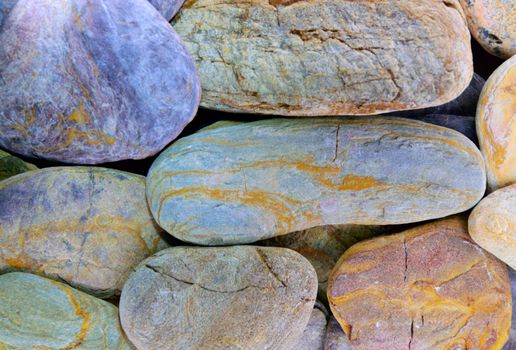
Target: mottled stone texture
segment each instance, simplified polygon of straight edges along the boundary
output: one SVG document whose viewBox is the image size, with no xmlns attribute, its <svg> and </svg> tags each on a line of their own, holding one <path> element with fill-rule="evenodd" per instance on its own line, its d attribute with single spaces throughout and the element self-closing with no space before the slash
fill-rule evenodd
<svg viewBox="0 0 516 350">
<path fill-rule="evenodd" d="M 472 58 L 468 30 L 457 0 L 442 1 L 432 0 L 407 1 L 403 0 L 382 1 L 326 0 L 317 1 L 255 0 L 246 1 L 224 0 L 188 0 L 174 19 L 173 24 L 195 59 L 201 77 L 203 92 L 201 106 L 224 111 L 297 116 L 367 114 L 428 107 L 443 104 L 459 96 L 472 78 Z"/>
<path fill-rule="evenodd" d="M 117 308 L 109 303 L 76 290 L 64 284 L 26 273 L 11 273 L 0 276 L 0 349 L 5 350 L 37 349 L 54 350 L 97 350 L 102 349 L 115 350 L 128 350 L 134 348 L 125 337 L 119 323 Z"/>
<path fill-rule="evenodd" d="M 476 132 L 476 122 L 474 116 L 447 115 L 439 114 L 438 115 L 432 114 L 421 116 L 412 117 L 408 116 L 404 117 L 406 118 L 417 120 L 441 126 L 458 131 L 467 137 L 477 145 L 478 145 L 478 140 Z"/>
<path fill-rule="evenodd" d="M 435 350 L 462 349 L 500 349 L 508 338 L 511 319 L 511 294 L 507 269 L 505 265 L 473 243 L 468 235 L 466 218 L 452 217 L 415 228 L 396 235 L 377 238 L 357 244 L 346 251 L 330 276 L 328 296 L 333 313 L 347 335 L 352 349 L 382 350 L 403 349 L 431 349 Z"/>
<path fill-rule="evenodd" d="M 317 227 L 272 238 L 258 243 L 269 246 L 285 247 L 296 251 L 308 259 L 317 272 L 319 286 L 318 291 L 318 296 L 319 300 L 326 301 L 328 276 L 333 268 L 346 249 L 359 241 L 383 234 L 392 233 L 398 226 L 336 225 L 318 226 Z"/>
<path fill-rule="evenodd" d="M 303 333 L 303 334 L 294 347 L 292 347 L 292 350 L 323 350 L 326 333 L 327 322 L 328 320 L 328 315 L 327 311 L 321 303 L 317 302 L 313 310 L 308 323 Z"/>
<path fill-rule="evenodd" d="M 183 4 L 185 0 L 149 0 L 150 3 L 162 14 L 165 19 L 170 20 L 172 19 L 179 10 Z"/>
<path fill-rule="evenodd" d="M 19 158 L 1 150 L 0 151 L 0 181 L 12 176 L 25 172 L 38 169 L 35 165 L 25 162 Z"/>
<path fill-rule="evenodd" d="M 0 34 L 0 146 L 17 153 L 65 162 L 89 164 L 120 160 L 145 158 L 158 152 L 178 135 L 195 114 L 200 97 L 200 86 L 195 70 L 194 63 L 177 35 L 166 20 L 146 0 L 120 0 L 100 1 L 78 0 L 19 0 L 6 19 Z"/>
<path fill-rule="evenodd" d="M 160 230 L 154 222 L 145 201 L 145 180 L 142 176 L 101 168 L 76 167 L 72 168 L 49 168 L 16 176 L 0 183 L 0 259 L 0 273 L 13 270 L 23 270 L 35 272 L 56 279 L 63 280 L 94 295 L 106 297 L 119 293 L 132 268 L 149 255 L 167 246 L 160 236 Z"/>
<path fill-rule="evenodd" d="M 485 190 L 485 172 L 481 154 L 471 141 L 455 131 L 416 121 L 391 117 L 351 117 L 342 119 L 271 119 L 248 123 L 218 123 L 175 143 L 159 156 L 150 169 L 147 181 L 147 196 L 154 216 L 162 228 L 181 240 L 209 245 L 251 242 L 317 226 L 343 224 L 379 225 L 407 223 L 442 217 L 467 210 L 480 200 Z"/>
<path fill-rule="evenodd" d="M 516 2 L 513 0 L 459 0 L 463 8 L 466 15 L 469 28 L 473 36 L 482 46 L 487 51 L 494 55 L 504 58 L 509 58 L 516 53 Z"/>
<path fill-rule="evenodd" d="M 516 303 L 513 302 L 512 319 L 511 326 L 510 335 L 509 339 L 503 348 L 503 350 L 516 350 Z M 512 269 L 509 269 L 509 275 L 511 287 L 512 300 L 516 300 L 516 271 Z"/>
<path fill-rule="evenodd" d="M 516 55 L 502 64 L 489 78 L 482 92 L 477 109 L 476 126 L 481 150 L 486 162 L 488 186 L 491 191 L 511 184 L 516 183 Z"/>
<path fill-rule="evenodd" d="M 491 253 L 514 269 L 516 268 L 516 184 L 498 190 L 492 193 L 481 201 L 472 212 L 469 218 L 468 226 L 470 235 L 475 242 L 483 248 Z"/>
<path fill-rule="evenodd" d="M 325 341 L 324 346 L 324 350 L 350 350 L 351 348 L 347 336 L 342 329 L 342 328 L 336 319 L 332 315 L 328 322 Z"/>
<path fill-rule="evenodd" d="M 471 82 L 461 95 L 455 99 L 447 103 L 438 106 L 414 110 L 393 112 L 387 114 L 390 115 L 405 117 L 423 117 L 431 115 L 445 115 L 468 116 L 475 116 L 477 104 L 483 87 L 485 85 L 485 81 L 482 77 L 475 73 L 474 73 Z"/>
<path fill-rule="evenodd" d="M 258 349 L 280 350 L 291 349 L 301 337 L 313 310 L 317 288 L 316 273 L 307 260 L 294 251 L 282 248 L 270 248 L 246 246 L 216 248 L 178 247 L 165 250 L 144 261 L 131 276 L 124 287 L 120 302 L 120 314 L 122 325 L 128 337 L 140 350 L 211 349 Z"/>
<path fill-rule="evenodd" d="M 0 1 L 0 28 L 1 30 L 4 21 L 7 17 L 12 8 L 15 6 L 18 1 L 19 0 L 4 0 Z"/>
</svg>

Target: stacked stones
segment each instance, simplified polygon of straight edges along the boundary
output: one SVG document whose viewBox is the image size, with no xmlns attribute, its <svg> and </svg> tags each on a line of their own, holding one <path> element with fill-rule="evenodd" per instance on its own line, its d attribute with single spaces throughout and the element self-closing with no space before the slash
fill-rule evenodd
<svg viewBox="0 0 516 350">
<path fill-rule="evenodd" d="M 516 327 L 511 327 L 516 265 L 516 60 L 516 10 L 512 1 L 417 0 L 411 1 L 187 0 L 63 0 L 11 0 L 0 2 L 0 147 L 0 197 L 0 349 L 229 349 L 320 350 L 359 349 L 516 349 Z M 487 51 L 507 59 L 486 82 L 473 72 L 470 32 Z M 210 112 L 210 126 L 183 131 L 188 123 Z M 159 154 L 148 170 L 140 160 Z M 146 178 L 118 168 L 148 173 Z M 105 167 L 91 166 L 125 160 Z"/>
</svg>

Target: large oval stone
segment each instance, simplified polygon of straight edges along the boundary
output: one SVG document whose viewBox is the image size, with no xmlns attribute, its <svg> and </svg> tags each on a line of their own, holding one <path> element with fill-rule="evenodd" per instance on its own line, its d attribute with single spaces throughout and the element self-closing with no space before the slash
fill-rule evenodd
<svg viewBox="0 0 516 350">
<path fill-rule="evenodd" d="M 35 165 L 25 162 L 19 158 L 1 150 L 0 151 L 0 181 L 12 176 L 25 172 L 35 170 L 38 168 Z"/>
<path fill-rule="evenodd" d="M 142 260 L 167 245 L 160 236 L 160 230 L 153 220 L 145 199 L 145 179 L 141 176 L 114 170 L 90 167 L 49 168 L 16 176 L 0 183 L 0 259 L 0 273 L 13 270 L 26 270 L 64 281 L 97 296 L 106 297 L 119 293 L 126 279 L 134 267 Z"/>
<path fill-rule="evenodd" d="M 297 232 L 275 237 L 258 243 L 267 246 L 272 246 L 288 248 L 296 251 L 304 256 L 310 262 L 317 272 L 318 280 L 318 300 L 327 301 L 327 285 L 329 274 L 341 256 L 349 247 L 358 242 L 379 235 L 391 233 L 397 230 L 397 225 L 392 226 L 386 225 L 379 226 L 369 225 L 327 225 L 325 226 L 320 226 Z"/>
<path fill-rule="evenodd" d="M 343 119 L 271 119 L 248 123 L 218 123 L 175 143 L 159 156 L 150 169 L 147 181 L 147 193 L 152 212 L 160 226 L 179 239 L 195 243 L 213 245 L 251 242 L 317 226 L 343 224 L 381 225 L 407 223 L 442 217 L 467 210 L 480 200 L 485 190 L 485 172 L 481 154 L 471 141 L 455 131 L 425 123 L 400 118 L 364 117 L 351 117 Z"/>
<path fill-rule="evenodd" d="M 516 184 L 498 190 L 492 193 L 481 201 L 474 209 L 470 215 L 468 224 L 469 232 L 473 240 L 483 248 L 491 253 L 514 269 L 516 269 Z"/>
<path fill-rule="evenodd" d="M 516 271 L 512 269 L 509 269 L 509 274 L 511 286 L 511 290 L 512 298 L 513 302 L 512 307 L 513 308 L 510 335 L 509 339 L 503 348 L 503 350 L 516 350 L 516 301 L 516 286 Z"/>
<path fill-rule="evenodd" d="M 482 92 L 477 111 L 476 120 L 476 126 L 481 150 L 486 162 L 488 187 L 492 190 L 516 183 L 516 55 L 503 63 L 489 78 Z"/>
<path fill-rule="evenodd" d="M 0 349 L 10 350 L 27 349 L 62 350 L 68 349 L 87 350 L 109 349 L 126 350 L 135 349 L 125 337 L 119 323 L 118 316 L 118 309 L 109 303 L 76 290 L 64 284 L 31 274 L 14 272 L 0 276 Z"/>
<path fill-rule="evenodd" d="M 157 153 L 179 134 L 196 112 L 200 97 L 200 86 L 193 62 L 179 38 L 166 20 L 145 0 L 114 0 L 106 1 L 66 0 L 57 2 L 53 0 L 19 0 L 6 19 L 0 34 L 0 146 L 20 154 L 65 162 L 89 164 L 128 159 L 141 159 Z"/>
<path fill-rule="evenodd" d="M 494 55 L 504 58 L 509 58 L 516 53 L 516 9 L 514 0 L 459 0 L 463 8 L 466 15 L 469 28 L 473 36 L 482 46 L 485 50 Z"/>
<path fill-rule="evenodd" d="M 173 25 L 186 44 L 196 61 L 202 83 L 203 93 L 201 105 L 206 108 L 235 112 L 301 116 L 360 115 L 436 106 L 454 99 L 466 88 L 472 77 L 472 58 L 468 30 L 457 1 L 420 0 L 416 2 L 403 0 L 385 1 L 367 0 L 363 1 L 341 0 L 308 1 L 292 0 L 252 0 L 243 2 L 230 0 L 188 0 L 173 21 Z"/>
<path fill-rule="evenodd" d="M 421 116 L 412 117 L 410 116 L 404 116 L 404 118 L 412 119 L 421 121 L 441 126 L 458 131 L 459 132 L 467 137 L 477 145 L 478 145 L 478 140 L 476 132 L 476 118 L 473 116 L 449 115 L 437 114 L 439 115 L 432 114 Z"/>
<path fill-rule="evenodd" d="M 333 313 L 347 335 L 352 349 L 500 349 L 508 338 L 511 321 L 511 292 L 506 266 L 472 242 L 468 236 L 467 221 L 464 217 L 453 217 L 408 230 L 396 235 L 377 238 L 356 244 L 344 253 L 330 276 L 328 296 Z"/>
<path fill-rule="evenodd" d="M 292 348 L 301 337 L 313 310 L 317 289 L 317 278 L 314 270 L 306 259 L 294 251 L 282 248 L 269 248 L 248 246 L 218 247 L 217 248 L 177 247 L 165 250 L 144 261 L 131 276 L 124 287 L 120 302 L 120 313 L 122 325 L 129 339 L 140 350 L 163 349 L 259 349 L 282 350 Z"/>
<path fill-rule="evenodd" d="M 162 14 L 165 19 L 170 20 L 172 19 L 179 10 L 183 4 L 185 0 L 149 0 L 150 3 Z"/>
</svg>

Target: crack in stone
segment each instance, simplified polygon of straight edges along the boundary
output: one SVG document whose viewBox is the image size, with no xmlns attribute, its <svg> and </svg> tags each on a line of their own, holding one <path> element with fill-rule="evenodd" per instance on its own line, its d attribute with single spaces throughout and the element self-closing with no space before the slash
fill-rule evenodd
<svg viewBox="0 0 516 350">
<path fill-rule="evenodd" d="M 261 287 L 249 285 L 238 289 L 226 291 L 213 289 L 194 282 L 183 280 L 172 275 L 159 270 L 158 268 L 149 264 L 145 264 L 145 267 L 158 274 L 172 279 L 179 282 L 192 286 L 197 286 L 202 289 L 211 292 L 220 293 L 224 294 L 237 293 L 246 290 L 250 288 L 262 289 L 266 289 Z"/>
<path fill-rule="evenodd" d="M 280 279 L 278 275 L 272 268 L 266 256 L 261 250 L 262 249 L 257 248 L 256 251 L 259 257 L 263 263 L 267 268 L 269 272 L 273 275 L 278 282 L 280 282 L 284 289 L 288 287 L 286 283 L 281 279 Z"/>
<path fill-rule="evenodd" d="M 412 350 L 411 349 L 414 333 L 414 322 L 413 318 L 411 322 L 410 333 L 410 339 L 408 345 L 408 350 Z"/>
<path fill-rule="evenodd" d="M 403 244 L 404 249 L 404 253 L 405 259 L 404 257 L 405 262 L 404 271 L 404 282 L 408 281 L 407 280 L 408 261 L 408 255 L 406 243 L 406 239 L 404 237 Z"/>
<path fill-rule="evenodd" d="M 333 157 L 332 161 L 334 164 L 338 157 L 339 143 L 339 138 L 340 124 L 338 124 L 336 129 L 336 133 L 335 150 L 334 157 Z"/>
</svg>

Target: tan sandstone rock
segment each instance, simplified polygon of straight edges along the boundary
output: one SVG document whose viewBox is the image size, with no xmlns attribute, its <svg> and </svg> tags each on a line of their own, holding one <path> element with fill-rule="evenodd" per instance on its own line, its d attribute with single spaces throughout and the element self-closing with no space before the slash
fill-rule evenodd
<svg viewBox="0 0 516 350">
<path fill-rule="evenodd" d="M 360 115 L 437 106 L 454 99 L 466 88 L 473 74 L 469 32 L 458 0 L 377 1 L 329 0 L 322 1 L 276 0 L 188 0 L 172 22 L 195 59 L 202 83 L 202 107 L 224 111 L 299 116 L 334 115 Z"/>
</svg>

